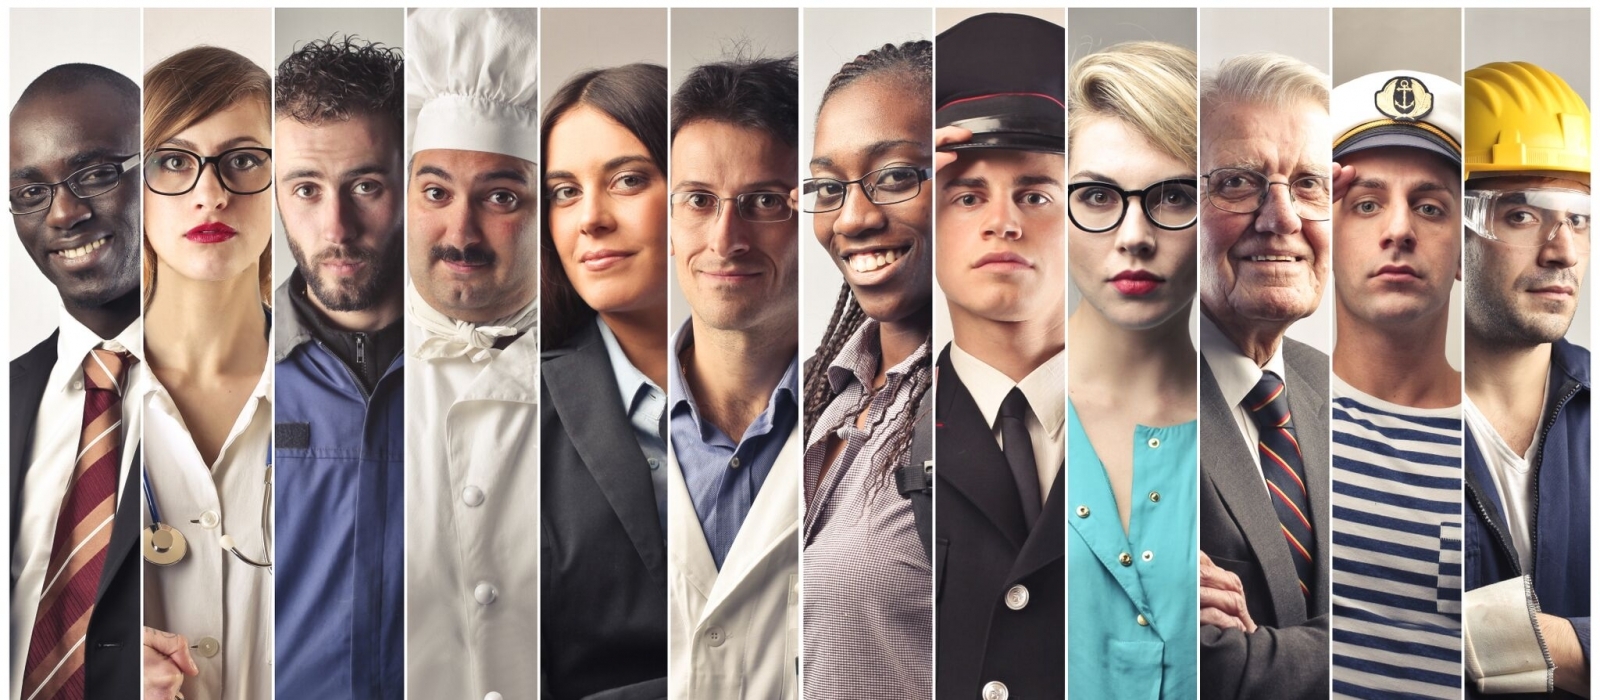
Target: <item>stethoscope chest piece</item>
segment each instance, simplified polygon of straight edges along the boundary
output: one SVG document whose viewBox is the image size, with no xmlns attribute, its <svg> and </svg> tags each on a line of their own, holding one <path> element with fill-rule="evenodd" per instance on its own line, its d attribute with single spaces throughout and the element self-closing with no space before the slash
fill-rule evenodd
<svg viewBox="0 0 1600 700">
<path fill-rule="evenodd" d="M 160 523 L 142 530 L 143 554 L 147 561 L 160 566 L 169 566 L 182 560 L 187 554 L 187 542 L 181 532 L 164 523 Z"/>
</svg>

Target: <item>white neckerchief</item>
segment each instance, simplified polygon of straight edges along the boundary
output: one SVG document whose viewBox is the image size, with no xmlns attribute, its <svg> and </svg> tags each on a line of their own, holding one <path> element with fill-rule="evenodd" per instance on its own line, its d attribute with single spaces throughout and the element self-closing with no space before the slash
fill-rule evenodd
<svg viewBox="0 0 1600 700">
<path fill-rule="evenodd" d="M 422 332 L 423 338 L 413 351 L 414 358 L 425 360 L 466 356 L 474 363 L 492 358 L 495 344 L 498 339 L 536 330 L 538 305 L 537 297 L 527 305 L 510 315 L 485 324 L 473 324 L 453 319 L 431 307 L 412 284 L 407 284 L 407 305 L 411 319 Z"/>
</svg>

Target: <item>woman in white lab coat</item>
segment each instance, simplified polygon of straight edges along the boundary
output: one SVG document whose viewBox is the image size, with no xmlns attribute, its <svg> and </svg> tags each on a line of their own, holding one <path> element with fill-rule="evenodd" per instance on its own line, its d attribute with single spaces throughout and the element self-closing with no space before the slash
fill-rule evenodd
<svg viewBox="0 0 1600 700">
<path fill-rule="evenodd" d="M 272 175 L 271 84 L 266 71 L 238 53 L 216 47 L 196 47 L 173 55 L 151 68 L 144 77 L 144 232 L 145 353 L 154 379 L 143 396 L 146 515 L 144 697 L 179 697 L 191 700 L 271 697 L 272 686 L 271 478 L 270 474 L 271 376 L 268 354 Z M 160 547 L 149 546 L 155 527 L 163 538 Z M 181 536 L 183 547 L 164 541 Z"/>
</svg>

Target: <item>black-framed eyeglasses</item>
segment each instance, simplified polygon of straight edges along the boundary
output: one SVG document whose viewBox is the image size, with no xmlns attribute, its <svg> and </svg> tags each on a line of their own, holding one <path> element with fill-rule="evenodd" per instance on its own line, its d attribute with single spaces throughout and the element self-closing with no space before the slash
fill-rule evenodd
<svg viewBox="0 0 1600 700">
<path fill-rule="evenodd" d="M 723 202 L 731 200 L 735 202 L 735 210 L 740 218 L 753 223 L 772 223 L 786 221 L 792 217 L 793 210 L 789 203 L 789 194 L 779 192 L 749 192 L 725 198 L 705 191 L 672 192 L 669 199 L 671 216 L 676 221 L 686 225 L 697 226 L 706 225 L 720 217 L 720 209 Z"/>
<path fill-rule="evenodd" d="M 1090 233 L 1106 233 L 1119 228 L 1125 217 L 1132 197 L 1139 198 L 1144 215 L 1154 226 L 1166 230 L 1182 230 L 1196 225 L 1198 206 L 1198 188 L 1196 178 L 1177 178 L 1154 183 L 1141 190 L 1126 190 L 1112 184 L 1094 181 L 1071 183 L 1068 187 L 1068 215 L 1077 228 Z"/>
<path fill-rule="evenodd" d="M 120 182 L 122 175 L 131 170 L 140 159 L 139 153 L 125 156 L 111 156 L 115 161 L 88 166 L 72 173 L 64 180 L 54 183 L 27 183 L 10 189 L 9 210 L 14 215 L 25 215 L 49 209 L 53 204 L 56 189 L 64 185 L 75 196 L 81 199 L 87 199 L 104 194 L 116 188 Z"/>
<path fill-rule="evenodd" d="M 1206 201 L 1218 209 L 1232 213 L 1247 214 L 1257 212 L 1265 202 L 1272 186 L 1279 185 L 1286 187 L 1294 204 L 1296 213 L 1302 219 L 1312 221 L 1325 221 L 1331 219 L 1331 177 L 1323 175 L 1302 175 L 1289 182 L 1271 182 L 1265 174 L 1253 170 L 1238 168 L 1218 168 L 1202 176 L 1207 182 Z"/>
<path fill-rule="evenodd" d="M 273 180 L 271 149 L 256 147 L 244 147 L 226 150 L 215 156 L 203 156 L 183 149 L 171 148 L 156 149 L 144 159 L 144 174 L 146 187 L 154 193 L 167 196 L 177 196 L 189 193 L 198 183 L 207 165 L 212 165 L 221 186 L 228 192 L 241 195 L 257 194 L 271 187 Z"/>
<path fill-rule="evenodd" d="M 808 213 L 826 213 L 842 208 L 850 186 L 858 183 L 870 202 L 880 205 L 896 204 L 918 197 L 923 183 L 932 177 L 932 168 L 911 166 L 890 166 L 869 172 L 857 179 L 847 181 L 830 178 L 810 178 L 803 181 L 801 191 L 801 209 Z"/>
</svg>

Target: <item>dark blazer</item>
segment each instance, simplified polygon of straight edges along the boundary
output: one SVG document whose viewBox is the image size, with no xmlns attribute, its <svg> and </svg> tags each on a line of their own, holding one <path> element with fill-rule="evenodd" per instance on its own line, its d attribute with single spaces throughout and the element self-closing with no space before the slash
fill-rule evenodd
<svg viewBox="0 0 1600 700">
<path fill-rule="evenodd" d="M 1331 531 L 1329 441 L 1329 356 L 1286 337 L 1282 342 L 1291 414 L 1302 453 L 1312 524 L 1317 539 L 1317 581 L 1309 607 L 1299 589 L 1297 573 L 1260 471 L 1251 457 L 1256 446 L 1247 445 L 1208 365 L 1202 358 L 1200 421 L 1200 547 L 1215 564 L 1236 574 L 1245 587 L 1248 610 L 1260 629 L 1253 634 L 1201 625 L 1201 697 L 1211 700 L 1270 698 L 1281 700 L 1328 697 L 1330 671 L 1329 630 Z"/>
<path fill-rule="evenodd" d="M 135 551 L 140 531 L 140 484 L 138 477 L 142 460 L 136 449 L 134 467 L 130 469 L 116 511 L 112 533 L 85 642 L 86 658 L 86 697 L 135 700 L 140 696 L 141 651 L 141 614 L 139 556 Z M 43 395 L 56 359 L 57 332 L 11 363 L 10 429 L 11 441 L 11 546 L 15 551 L 22 507 L 21 494 L 33 447 L 33 436 Z M 81 421 L 81 416 L 49 416 L 44 419 Z M 30 631 L 24 631 L 19 642 L 27 645 Z M 17 582 L 13 576 L 10 587 L 14 590 Z"/>
<path fill-rule="evenodd" d="M 1030 529 L 1024 521 L 1017 487 L 991 428 L 951 365 L 948 345 L 938 359 L 935 418 L 936 484 L 935 492 L 936 682 L 939 698 L 979 698 L 986 683 L 1003 682 L 1012 698 L 1059 698 L 1065 695 L 1065 468 L 1058 474 L 1038 521 Z M 1027 588 L 1026 605 L 1017 611 L 1007 606 L 1007 593 L 1016 585 Z"/>
<path fill-rule="evenodd" d="M 598 328 L 590 322 L 563 347 L 543 353 L 541 426 L 542 485 L 542 609 L 543 699 L 554 700 L 590 698 L 655 700 L 666 696 L 667 654 L 667 607 L 666 548 L 648 465 L 620 403 L 617 382 Z"/>
</svg>

